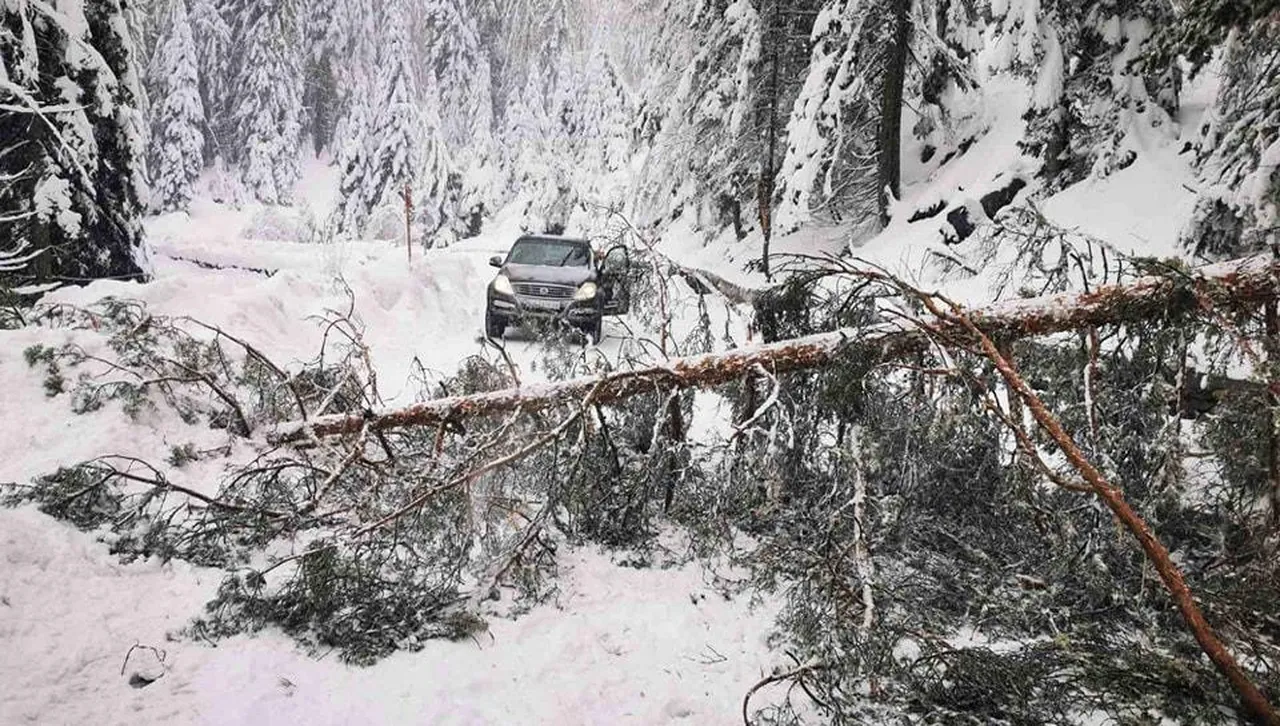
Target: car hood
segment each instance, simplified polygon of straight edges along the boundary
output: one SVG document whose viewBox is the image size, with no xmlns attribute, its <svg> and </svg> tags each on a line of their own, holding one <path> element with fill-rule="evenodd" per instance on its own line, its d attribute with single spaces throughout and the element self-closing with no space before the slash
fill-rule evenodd
<svg viewBox="0 0 1280 726">
<path fill-rule="evenodd" d="M 534 282 L 577 286 L 587 281 L 595 279 L 595 274 L 591 267 L 567 267 L 513 264 L 508 264 L 502 270 L 512 282 Z"/>
</svg>

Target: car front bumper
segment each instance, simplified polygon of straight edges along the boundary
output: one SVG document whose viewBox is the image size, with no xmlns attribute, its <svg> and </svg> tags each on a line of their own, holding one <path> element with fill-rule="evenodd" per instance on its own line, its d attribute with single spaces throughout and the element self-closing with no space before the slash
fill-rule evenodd
<svg viewBox="0 0 1280 726">
<path fill-rule="evenodd" d="M 601 318 L 601 311 L 596 300 L 586 301 L 577 301 L 569 299 L 552 299 L 520 295 L 509 296 L 490 291 L 488 298 L 487 311 L 489 315 L 501 318 L 512 323 L 519 321 L 549 321 L 559 319 L 576 325 L 591 324 Z"/>
</svg>

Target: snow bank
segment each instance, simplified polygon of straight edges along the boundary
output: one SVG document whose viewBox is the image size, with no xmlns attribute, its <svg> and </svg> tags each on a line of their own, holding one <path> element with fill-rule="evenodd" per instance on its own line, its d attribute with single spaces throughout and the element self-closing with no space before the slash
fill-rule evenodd
<svg viewBox="0 0 1280 726">
<path fill-rule="evenodd" d="M 765 639 L 775 610 L 726 599 L 707 585 L 698 565 L 669 569 L 635 569 L 621 566 L 597 550 L 566 553 L 556 601 L 515 620 L 491 619 L 490 630 L 467 642 L 431 641 L 422 652 L 397 654 L 368 669 L 344 666 L 334 657 L 309 658 L 281 634 L 234 638 L 214 646 L 166 638 L 211 596 L 220 574 L 175 563 L 120 565 L 93 538 L 26 508 L 0 511 L 0 645 L 7 655 L 0 662 L 0 723 L 93 723 L 240 724 L 303 723 L 314 726 L 360 723 L 521 724 L 736 724 L 743 692 L 773 663 Z M 163 653 L 163 676 L 145 688 L 132 688 L 120 669 L 133 645 L 152 646 Z"/>
</svg>

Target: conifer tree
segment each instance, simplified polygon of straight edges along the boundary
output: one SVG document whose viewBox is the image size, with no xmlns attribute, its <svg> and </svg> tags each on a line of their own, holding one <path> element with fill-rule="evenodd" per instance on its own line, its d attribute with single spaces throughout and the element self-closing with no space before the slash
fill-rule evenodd
<svg viewBox="0 0 1280 726">
<path fill-rule="evenodd" d="M 190 204 L 194 185 L 203 167 L 205 115 L 199 91 L 198 59 L 189 21 L 186 0 L 172 0 L 166 16 L 165 26 L 150 70 L 154 91 L 150 145 L 150 168 L 152 184 L 151 206 L 158 211 L 185 210 Z"/>
<path fill-rule="evenodd" d="M 448 111 L 439 115 L 441 135 L 459 175 L 458 212 L 470 220 L 458 232 L 464 234 L 474 231 L 486 208 L 502 204 L 503 181 L 499 159 L 494 96 L 494 73 L 490 48 L 481 39 L 482 13 L 477 12 L 476 4 L 457 0 L 432 0 L 423 7 L 426 42 L 425 67 L 433 73 L 439 88 L 439 107 Z"/>
<path fill-rule="evenodd" d="M 0 8 L 0 180 L 0 273 L 10 285 L 31 282 L 83 282 L 102 277 L 130 278 L 142 276 L 146 265 L 140 216 L 145 197 L 144 124 L 139 108 L 142 94 L 137 58 L 121 1 L 103 0 L 85 5 L 69 3 L 54 16 L 24 0 L 14 0 Z"/>
<path fill-rule="evenodd" d="M 579 168 L 590 171 L 592 175 L 599 176 L 619 170 L 626 162 L 629 155 L 631 138 L 630 128 L 633 116 L 633 106 L 628 89 L 623 85 L 616 67 L 604 48 L 597 44 L 589 52 L 579 85 L 573 95 L 579 100 L 575 107 L 576 118 L 573 124 L 577 131 L 577 139 L 581 141 L 581 150 L 575 155 Z"/>
<path fill-rule="evenodd" d="M 205 138 L 204 159 L 207 164 L 213 164 L 217 158 L 226 159 L 234 141 L 230 110 L 233 102 L 230 91 L 233 86 L 231 75 L 233 54 L 231 30 L 218 0 L 188 0 L 188 16 L 196 51 L 200 97 L 205 114 L 205 126 L 202 130 Z"/>
<path fill-rule="evenodd" d="M 656 128 L 649 134 L 651 150 L 637 191 L 647 212 L 657 219 L 689 211 L 717 227 L 732 223 L 741 238 L 755 215 L 743 208 L 745 201 L 754 197 L 753 170 L 759 157 L 739 152 L 753 137 L 753 112 L 756 99 L 755 71 L 760 59 L 761 18 L 753 4 L 744 0 L 713 0 L 683 13 L 677 9 L 670 24 L 676 33 L 687 33 L 694 52 L 674 69 L 676 77 L 661 93 L 646 100 Z M 662 67 L 665 48 L 658 47 L 654 64 Z M 707 219 L 703 208 L 713 205 L 718 208 L 713 219 Z"/>
<path fill-rule="evenodd" d="M 784 230 L 796 227 L 816 214 L 820 219 L 860 221 L 876 214 L 883 225 L 887 220 L 887 199 L 900 193 L 899 138 L 909 34 L 907 3 L 902 0 L 831 0 L 822 7 L 813 26 L 814 47 L 805 80 L 790 115 L 778 221 Z"/>
<path fill-rule="evenodd" d="M 364 116 L 370 131 L 361 141 L 352 141 L 342 155 L 341 199 L 334 220 L 337 232 L 356 235 L 362 231 L 372 211 L 382 206 L 399 203 L 406 187 L 410 189 L 420 229 L 424 235 L 433 234 L 445 220 L 444 204 L 449 188 L 449 158 L 439 128 L 435 97 L 438 91 L 429 74 L 421 88 L 414 70 L 407 31 L 408 12 L 403 0 L 387 0 L 377 66 L 378 74 L 373 83 L 369 106 L 357 106 L 356 111 Z"/>
<path fill-rule="evenodd" d="M 1243 0 L 1194 0 L 1186 4 L 1180 17 L 1158 30 L 1149 61 L 1156 65 L 1176 62 L 1179 56 L 1187 58 L 1194 72 L 1204 72 L 1220 48 L 1220 67 L 1213 69 L 1221 79 L 1218 96 L 1198 144 L 1197 164 L 1203 182 L 1193 217 L 1182 235 L 1184 245 L 1195 254 L 1213 258 L 1225 258 L 1257 251 L 1280 242 L 1280 87 L 1273 72 L 1280 66 L 1280 22 L 1265 15 L 1275 10 L 1272 3 Z"/>
<path fill-rule="evenodd" d="M 302 127 L 302 75 L 297 8 L 292 0 L 266 0 L 239 4 L 231 24 L 234 41 L 243 48 L 235 74 L 235 98 L 234 115 L 241 184 L 258 201 L 269 204 L 289 204 L 298 178 L 298 150 Z"/>
</svg>

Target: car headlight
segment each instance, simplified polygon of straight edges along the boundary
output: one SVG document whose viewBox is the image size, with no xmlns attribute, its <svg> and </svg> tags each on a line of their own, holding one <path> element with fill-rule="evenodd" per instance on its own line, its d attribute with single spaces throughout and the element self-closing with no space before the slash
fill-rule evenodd
<svg viewBox="0 0 1280 726">
<path fill-rule="evenodd" d="M 596 283 L 592 282 L 587 282 L 580 286 L 574 296 L 574 301 L 589 301 L 596 297 L 598 290 Z"/>
<path fill-rule="evenodd" d="M 493 284 L 494 291 L 500 294 L 511 296 L 516 295 L 510 281 L 506 275 L 500 274 L 495 277 Z"/>
</svg>

